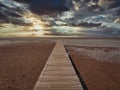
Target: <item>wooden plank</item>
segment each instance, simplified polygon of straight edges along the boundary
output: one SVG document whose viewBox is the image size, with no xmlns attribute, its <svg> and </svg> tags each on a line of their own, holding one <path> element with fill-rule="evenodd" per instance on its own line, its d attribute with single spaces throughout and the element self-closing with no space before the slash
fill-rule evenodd
<svg viewBox="0 0 120 90">
<path fill-rule="evenodd" d="M 83 90 L 83 89 L 75 72 L 70 60 L 69 59 L 69 58 L 62 43 L 63 42 L 58 41 L 51 54 L 39 78 L 38 77 L 38 81 L 37 81 L 33 90 Z"/>
</svg>

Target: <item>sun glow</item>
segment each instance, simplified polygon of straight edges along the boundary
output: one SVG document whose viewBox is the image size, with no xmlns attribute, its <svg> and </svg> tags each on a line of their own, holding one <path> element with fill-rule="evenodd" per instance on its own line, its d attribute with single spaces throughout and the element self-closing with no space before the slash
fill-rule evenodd
<svg viewBox="0 0 120 90">
<path fill-rule="evenodd" d="M 32 13 L 32 12 L 29 11 L 27 12 L 23 15 L 23 17 L 26 23 L 30 24 L 31 25 L 27 28 L 30 30 L 34 30 L 33 31 L 39 32 L 39 34 L 43 34 L 47 31 L 44 30 L 49 28 L 47 24 L 48 23 L 46 23 L 43 21 L 42 20 L 40 17 L 40 16 L 37 15 Z"/>
</svg>

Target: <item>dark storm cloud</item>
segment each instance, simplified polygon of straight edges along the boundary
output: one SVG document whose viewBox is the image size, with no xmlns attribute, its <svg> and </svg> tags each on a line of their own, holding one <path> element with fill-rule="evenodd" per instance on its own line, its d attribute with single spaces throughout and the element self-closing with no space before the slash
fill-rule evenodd
<svg viewBox="0 0 120 90">
<path fill-rule="evenodd" d="M 119 7 L 120 7 L 120 0 L 114 0 L 116 1 L 112 1 L 114 2 L 110 4 L 110 8 Z"/>
<path fill-rule="evenodd" d="M 103 10 L 103 8 L 101 8 L 98 4 L 100 2 L 101 2 L 106 5 L 103 5 L 109 8 L 114 8 L 120 6 L 120 0 L 15 0 L 13 0 L 18 2 L 21 3 L 27 3 L 29 6 L 31 11 L 39 14 L 45 14 L 43 13 L 48 12 L 48 14 L 54 11 L 65 11 L 70 9 L 70 7 L 73 7 L 72 2 L 73 1 L 79 2 L 83 2 L 84 1 L 85 3 L 86 4 L 90 2 L 93 2 L 97 4 L 97 5 L 91 6 L 90 10 L 92 7 L 93 11 L 96 10 Z M 107 4 L 105 3 L 108 2 L 113 2 L 109 4 Z"/>
<path fill-rule="evenodd" d="M 64 0 L 31 0 L 30 5 L 31 10 L 38 13 L 42 14 L 41 10 L 42 11 L 47 10 L 48 12 L 51 11 L 58 10 L 59 11 L 63 11 L 68 10 L 68 7 L 65 6 L 65 2 L 67 1 Z"/>
<path fill-rule="evenodd" d="M 51 11 L 56 11 L 54 10 L 59 11 L 64 11 L 69 10 L 69 6 L 65 3 L 71 4 L 70 3 L 71 0 L 21 0 L 23 1 L 19 0 L 17 0 L 15 1 L 22 2 L 27 2 L 25 3 L 29 4 L 30 8 L 33 12 L 40 13 L 40 14 L 44 13 L 43 10 L 47 10 L 48 12 Z"/>
<path fill-rule="evenodd" d="M 24 5 L 22 5 L 11 0 L 4 0 L 0 1 L 0 23 L 6 23 L 4 22 L 9 23 L 10 22 L 16 24 L 24 24 L 24 20 L 22 18 L 22 14 L 26 11 Z"/>
<path fill-rule="evenodd" d="M 99 1 L 103 7 L 106 7 L 106 10 L 110 10 L 111 9 L 116 8 L 115 13 L 116 11 L 117 15 L 120 15 L 120 0 L 99 0 Z"/>
<path fill-rule="evenodd" d="M 64 11 L 69 9 L 68 5 L 70 3 L 69 1 L 71 0 L 1 0 L 0 3 L 0 22 L 8 22 L 15 21 L 13 22 L 18 21 L 22 23 L 24 23 L 21 21 L 24 21 L 20 18 L 22 17 L 22 13 L 27 12 L 25 11 L 30 10 L 35 13 L 40 14 L 46 14 L 46 10 L 48 15 L 49 14 L 53 12 L 54 11 Z M 27 6 L 24 5 L 28 4 L 27 5 Z M 66 4 L 67 2 L 68 4 Z"/>
</svg>

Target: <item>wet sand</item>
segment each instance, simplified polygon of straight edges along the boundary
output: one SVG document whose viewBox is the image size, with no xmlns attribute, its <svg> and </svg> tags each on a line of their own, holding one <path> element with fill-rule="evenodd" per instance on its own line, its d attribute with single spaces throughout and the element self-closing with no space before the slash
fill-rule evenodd
<svg viewBox="0 0 120 90">
<path fill-rule="evenodd" d="M 88 89 L 89 90 L 120 90 L 120 48 L 116 47 L 99 47 L 83 46 L 78 46 L 70 47 L 71 46 L 65 48 L 69 51 L 68 52 L 72 60 L 75 65 L 76 69 L 78 70 L 79 74 L 83 80 L 86 85 Z"/>
<path fill-rule="evenodd" d="M 43 68 L 53 48 L 55 44 L 55 42 L 47 41 L 41 40 L 43 41 L 37 42 L 29 42 L 25 43 L 25 42 L 20 43 L 8 44 L 0 45 L 0 90 L 32 90 Z"/>
</svg>

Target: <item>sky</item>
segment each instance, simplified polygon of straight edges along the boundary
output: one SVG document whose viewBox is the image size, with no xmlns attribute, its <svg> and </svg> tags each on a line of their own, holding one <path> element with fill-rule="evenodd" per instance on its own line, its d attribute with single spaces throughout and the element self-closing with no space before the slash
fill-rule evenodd
<svg viewBox="0 0 120 90">
<path fill-rule="evenodd" d="M 84 36 L 90 36 L 111 37 L 109 36 L 119 37 L 120 35 L 120 0 L 0 0 L 0 36 L 34 36 L 39 37 L 47 35 L 48 36 L 75 36 L 79 37 Z"/>
<path fill-rule="evenodd" d="M 66 1 L 64 0 L 30 0 L 30 2 L 28 2 L 30 6 L 30 8 L 33 12 L 37 13 L 42 14 L 41 9 L 44 10 L 53 11 L 57 10 L 58 11 L 65 11 L 69 9 L 65 4 Z"/>
<path fill-rule="evenodd" d="M 29 5 L 32 11 L 33 10 L 34 11 L 35 10 L 39 11 L 41 9 L 46 9 L 51 10 L 49 9 L 58 10 L 67 10 L 68 8 L 65 4 L 67 0 L 21 0 L 23 1 L 20 0 L 18 1 L 20 2 L 24 2 L 22 1 L 26 2 L 28 5 L 29 3 Z M 17 0 L 15 0 L 17 1 L 19 0 Z M 70 1 L 71 0 L 69 0 L 69 1 Z"/>
</svg>

